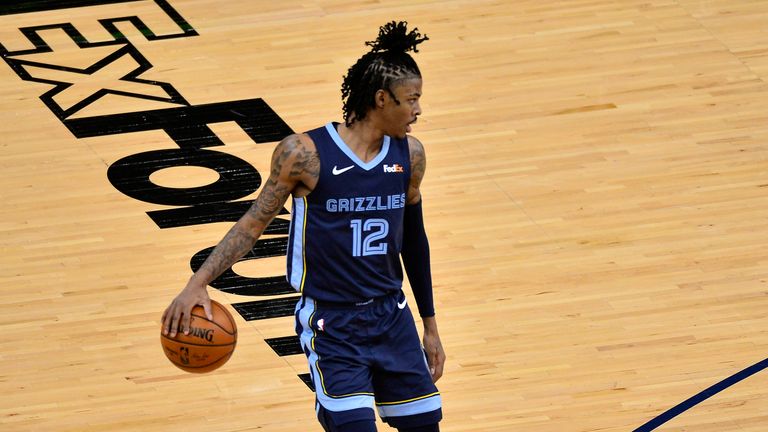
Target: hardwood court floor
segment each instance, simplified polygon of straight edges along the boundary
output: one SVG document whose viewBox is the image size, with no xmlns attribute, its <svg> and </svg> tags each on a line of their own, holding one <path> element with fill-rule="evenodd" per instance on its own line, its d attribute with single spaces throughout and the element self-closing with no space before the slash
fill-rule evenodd
<svg viewBox="0 0 768 432">
<path fill-rule="evenodd" d="M 164 359 L 158 339 L 160 313 L 189 277 L 191 257 L 221 239 L 231 221 L 160 228 L 146 213 L 180 206 L 141 201 L 120 192 L 107 177 L 109 167 L 129 156 L 179 146 L 162 130 L 105 132 L 112 123 L 99 123 L 103 133 L 79 137 L 70 129 L 106 115 L 261 98 L 296 132 L 340 118 L 340 79 L 385 22 L 404 18 L 430 37 L 416 56 L 424 75 L 423 115 L 413 133 L 426 144 L 429 163 L 424 192 L 439 324 L 449 363 L 440 384 L 444 402 L 443 431 L 630 432 L 682 401 L 768 357 L 768 324 L 768 2 L 755 0 L 389 1 L 141 1 L 0 16 L 0 42 L 10 54 L 0 68 L 0 168 L 2 172 L 0 219 L 0 429 L 4 431 L 317 431 L 312 394 L 297 376 L 307 371 L 302 355 L 278 356 L 264 340 L 292 335 L 292 317 L 247 321 L 238 315 L 239 345 L 232 360 L 220 370 L 206 375 L 183 374 Z M 665 431 L 765 431 L 768 427 L 768 372 L 762 371 L 694 406 L 658 428 Z M 80 47 L 59 27 L 38 32 L 52 53 L 18 54 L 35 46 L 18 29 L 70 22 L 89 43 L 116 40 L 98 20 L 137 15 L 154 34 L 186 34 L 190 37 L 150 40 L 130 22 L 115 24 L 128 38 L 122 45 Z M 225 145 L 209 149 L 242 159 L 265 175 L 274 141 L 255 144 L 233 120 L 209 125 Z M 150 180 L 167 188 L 193 188 L 218 181 L 213 169 L 189 166 L 157 170 Z M 283 256 L 237 263 L 237 274 L 253 277 L 284 275 Z M 265 299 L 211 290 L 211 296 L 227 305 Z M 55 80 L 76 85 L 41 100 Z M 135 51 L 98 64 L 128 42 Z M 82 102 L 104 87 L 122 91 Z M 176 24 L 165 6 L 170 5 L 190 27 Z M 142 63 L 151 65 L 135 75 L 145 83 L 125 78 Z M 174 98 L 160 83 L 168 83 L 184 99 Z"/>
</svg>

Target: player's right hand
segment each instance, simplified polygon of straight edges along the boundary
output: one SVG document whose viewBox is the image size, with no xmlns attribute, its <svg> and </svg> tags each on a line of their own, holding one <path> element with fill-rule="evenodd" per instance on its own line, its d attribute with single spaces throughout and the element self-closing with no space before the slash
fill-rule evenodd
<svg viewBox="0 0 768 432">
<path fill-rule="evenodd" d="M 181 291 L 166 309 L 162 316 L 162 333 L 172 338 L 175 337 L 180 328 L 184 334 L 189 334 L 191 318 L 191 311 L 197 305 L 201 305 L 204 309 L 205 313 L 209 320 L 212 320 L 211 302 L 205 285 L 201 286 L 190 280 L 186 287 Z"/>
</svg>

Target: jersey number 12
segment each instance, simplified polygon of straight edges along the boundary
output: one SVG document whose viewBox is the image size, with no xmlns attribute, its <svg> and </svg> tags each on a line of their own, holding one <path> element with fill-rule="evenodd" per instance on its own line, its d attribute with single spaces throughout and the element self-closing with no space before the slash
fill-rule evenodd
<svg viewBox="0 0 768 432">
<path fill-rule="evenodd" d="M 363 220 L 361 219 L 353 219 L 350 224 L 353 236 L 352 243 L 352 255 L 356 257 L 376 255 L 385 255 L 387 252 L 388 243 L 379 241 L 387 236 L 389 228 L 388 220 L 377 218 Z"/>
</svg>

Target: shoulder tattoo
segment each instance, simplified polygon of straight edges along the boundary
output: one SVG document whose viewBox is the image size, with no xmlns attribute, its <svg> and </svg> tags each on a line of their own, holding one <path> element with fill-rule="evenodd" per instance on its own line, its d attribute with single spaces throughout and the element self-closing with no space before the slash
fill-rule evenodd
<svg viewBox="0 0 768 432">
<path fill-rule="evenodd" d="M 319 176 L 319 159 L 315 150 L 308 148 L 298 135 L 291 135 L 278 144 L 272 156 L 270 174 L 263 187 L 258 197 L 249 211 L 252 216 L 264 224 L 268 223 L 279 212 L 296 185 Z"/>
</svg>

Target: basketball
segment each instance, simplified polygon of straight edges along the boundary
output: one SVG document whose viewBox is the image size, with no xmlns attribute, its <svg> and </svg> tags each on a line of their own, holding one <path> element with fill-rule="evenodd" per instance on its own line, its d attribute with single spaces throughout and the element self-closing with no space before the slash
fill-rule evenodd
<svg viewBox="0 0 768 432">
<path fill-rule="evenodd" d="M 192 309 L 191 316 L 190 331 L 186 336 L 181 330 L 172 338 L 161 333 L 161 343 L 166 357 L 176 366 L 185 371 L 193 373 L 204 373 L 212 371 L 218 368 L 228 361 L 234 350 L 237 339 L 237 331 L 235 322 L 232 316 L 223 305 L 211 299 L 211 305 L 213 320 L 208 320 L 202 306 L 196 306 Z"/>
</svg>

